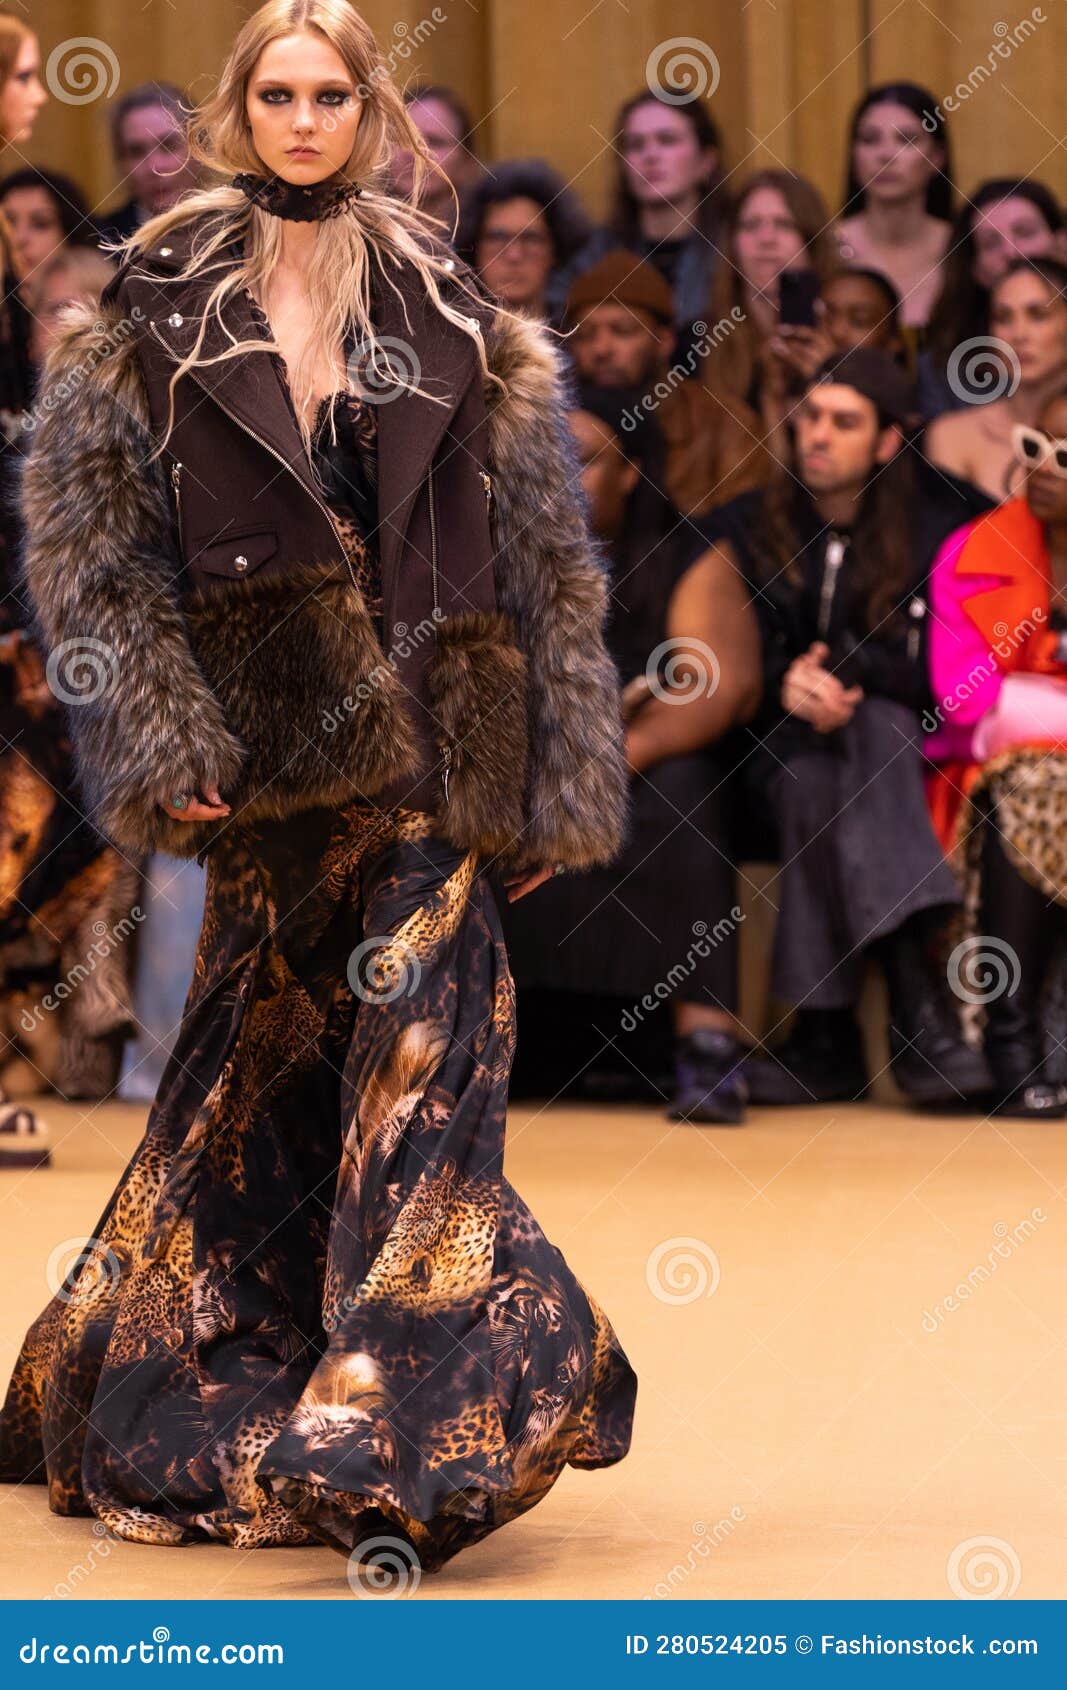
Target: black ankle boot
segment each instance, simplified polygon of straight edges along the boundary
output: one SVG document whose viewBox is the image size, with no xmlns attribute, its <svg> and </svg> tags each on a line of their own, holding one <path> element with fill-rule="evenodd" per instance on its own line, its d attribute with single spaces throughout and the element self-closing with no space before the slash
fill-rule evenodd
<svg viewBox="0 0 1067 1690">
<path fill-rule="evenodd" d="M 957 1003 L 944 976 L 933 969 L 928 950 L 928 922 L 917 916 L 880 942 L 875 950 L 886 974 L 890 1005 L 889 1048 L 893 1078 L 913 1103 L 925 1106 L 959 1103 L 991 1092 L 994 1078 L 982 1051 L 964 1041 Z"/>
<path fill-rule="evenodd" d="M 737 1126 L 744 1122 L 747 1088 L 743 1076 L 745 1049 L 732 1034 L 709 1027 L 697 1027 L 690 1033 L 678 1039 L 675 1046 L 675 1096 L 667 1113 L 669 1118 L 703 1124 Z"/>
<path fill-rule="evenodd" d="M 869 1084 L 860 1030 L 851 1010 L 802 1010 L 798 1011 L 788 1037 L 774 1049 L 751 1054 L 745 1061 L 744 1072 L 751 1102 L 771 1106 L 786 1106 L 856 1100 L 864 1095 Z"/>
</svg>

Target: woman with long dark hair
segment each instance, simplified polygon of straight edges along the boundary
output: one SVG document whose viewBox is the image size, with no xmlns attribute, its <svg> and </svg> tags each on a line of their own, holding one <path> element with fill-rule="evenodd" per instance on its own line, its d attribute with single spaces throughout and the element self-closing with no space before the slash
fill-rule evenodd
<svg viewBox="0 0 1067 1690">
<path fill-rule="evenodd" d="M 680 105 L 646 88 L 623 103 L 614 122 L 615 182 L 610 216 L 574 260 L 555 277 L 549 295 L 550 310 L 559 317 L 571 282 L 612 250 L 622 247 L 655 264 L 674 291 L 676 325 L 682 328 L 702 317 L 717 264 L 724 195 L 721 132 L 708 106 L 698 98 Z"/>
<path fill-rule="evenodd" d="M 765 432 L 785 452 L 781 429 L 791 402 L 802 389 L 790 347 L 779 337 L 781 276 L 788 271 L 812 271 L 821 283 L 841 265 L 824 200 L 811 182 L 793 172 L 767 168 L 747 178 L 725 216 L 721 237 L 723 259 L 704 309 L 712 324 L 730 324 L 708 359 L 701 376 L 713 393 L 744 402 L 761 416 Z"/>
<path fill-rule="evenodd" d="M 885 272 L 902 297 L 901 320 L 906 328 L 925 324 L 940 288 L 940 268 L 950 240 L 953 189 L 949 135 L 933 95 L 912 82 L 894 82 L 872 88 L 857 106 L 850 123 L 846 190 L 838 228 L 844 257 L 851 263 Z"/>
<path fill-rule="evenodd" d="M 89 371 L 39 427 L 23 484 L 27 588 L 58 667 L 91 647 L 100 671 L 70 714 L 93 816 L 124 848 L 207 858 L 206 910 L 186 1013 L 138 1148 L 72 1274 L 26 1335 L 0 1422 L 0 1475 L 47 1484 L 54 1512 L 97 1515 L 119 1537 L 154 1544 L 328 1545 L 357 1562 L 400 1555 L 429 1571 L 540 1500 L 563 1468 L 617 1462 L 628 1449 L 636 1380 L 610 1325 L 502 1174 L 514 993 L 487 867 L 502 866 L 509 896 L 525 896 L 556 871 L 611 859 L 622 841 L 626 785 L 617 681 L 602 638 L 607 582 L 589 540 L 565 421 L 559 355 L 543 328 L 493 306 L 420 211 L 385 190 L 390 156 L 405 144 L 430 164 L 369 26 L 344 0 L 270 0 L 245 23 L 191 133 L 196 156 L 222 178 L 140 229 L 98 311 L 73 314 L 45 379 Z"/>
<path fill-rule="evenodd" d="M 990 288 L 989 341 L 980 341 L 954 369 L 957 407 L 935 418 L 926 430 L 925 451 L 931 462 L 980 488 L 994 503 L 1011 498 L 1026 476 L 1013 445 L 1017 426 L 1034 426 L 1050 395 L 1060 390 L 1067 375 L 1067 267 L 1053 259 L 1019 259 Z M 981 403 L 988 389 L 998 396 Z"/>
<path fill-rule="evenodd" d="M 942 270 L 941 287 L 930 318 L 918 370 L 920 409 L 928 420 L 960 403 L 948 379 L 948 365 L 956 349 L 990 334 L 989 310 L 991 290 L 1016 260 L 1052 257 L 1067 262 L 1063 212 L 1056 196 L 1046 185 L 1034 179 L 990 179 L 977 188 L 958 213 Z M 980 393 L 969 394 L 971 403 L 982 403 Z"/>
</svg>

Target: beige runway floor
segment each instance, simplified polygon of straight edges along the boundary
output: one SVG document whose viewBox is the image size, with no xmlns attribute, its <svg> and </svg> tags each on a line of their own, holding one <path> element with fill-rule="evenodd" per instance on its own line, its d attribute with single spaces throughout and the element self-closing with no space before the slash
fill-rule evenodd
<svg viewBox="0 0 1067 1690">
<path fill-rule="evenodd" d="M 676 1127 L 651 1110 L 513 1109 L 506 1172 L 612 1320 L 640 1378 L 634 1447 L 623 1463 L 598 1472 L 567 1470 L 542 1504 L 422 1582 L 417 1597 L 943 1598 L 974 1590 L 1062 1600 L 1067 1594 L 1067 1123 L 1036 1125 L 924 1116 L 870 1106 L 753 1113 L 743 1130 Z M 51 1516 L 42 1486 L 0 1486 L 0 1585 L 11 1596 L 349 1598 L 344 1558 L 325 1548 L 239 1552 L 214 1544 L 175 1550 L 101 1539 L 90 1520 Z M 88 1234 L 141 1132 L 145 1109 L 110 1105 L 93 1113 L 52 1104 L 56 1159 L 51 1170 L 0 1174 L 0 1359 L 4 1388 L 25 1328 L 47 1300 L 46 1262 L 56 1243 Z"/>
</svg>

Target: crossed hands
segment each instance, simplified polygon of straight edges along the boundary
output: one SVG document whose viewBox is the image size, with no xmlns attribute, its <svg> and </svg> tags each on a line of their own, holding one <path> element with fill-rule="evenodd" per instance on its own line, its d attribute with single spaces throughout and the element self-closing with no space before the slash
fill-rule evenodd
<svg viewBox="0 0 1067 1690">
<path fill-rule="evenodd" d="M 783 680 L 781 698 L 784 709 L 808 722 L 820 733 L 830 733 L 847 724 L 865 695 L 859 685 L 848 688 L 824 666 L 829 653 L 829 647 L 823 642 L 817 642 L 792 662 Z"/>
</svg>

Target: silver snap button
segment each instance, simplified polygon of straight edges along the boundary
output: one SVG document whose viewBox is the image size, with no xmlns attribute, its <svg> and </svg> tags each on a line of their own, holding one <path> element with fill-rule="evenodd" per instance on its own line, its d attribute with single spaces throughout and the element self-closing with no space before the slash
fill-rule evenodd
<svg viewBox="0 0 1067 1690">
<path fill-rule="evenodd" d="M 467 320 L 468 327 L 474 332 L 479 333 L 481 332 L 481 326 L 479 320 L 474 317 L 469 317 Z"/>
<path fill-rule="evenodd" d="M 169 246 L 164 246 L 159 249 L 160 256 L 168 257 L 172 255 L 173 249 Z"/>
<path fill-rule="evenodd" d="M 234 566 L 239 571 L 245 570 L 248 566 L 248 557 L 238 554 L 234 560 Z"/>
<path fill-rule="evenodd" d="M 180 313 L 172 313 L 167 320 L 170 327 L 177 328 L 183 326 L 184 318 Z"/>
<path fill-rule="evenodd" d="M 443 261 L 443 267 L 446 271 L 451 272 L 455 270 L 455 260 L 452 258 L 448 258 Z"/>
</svg>

